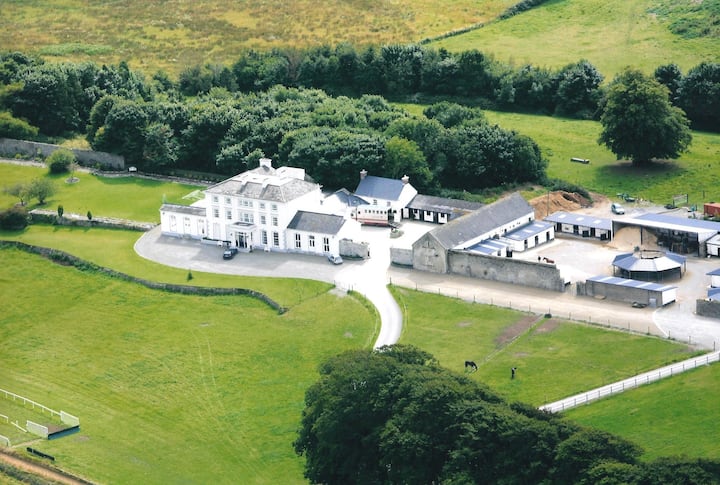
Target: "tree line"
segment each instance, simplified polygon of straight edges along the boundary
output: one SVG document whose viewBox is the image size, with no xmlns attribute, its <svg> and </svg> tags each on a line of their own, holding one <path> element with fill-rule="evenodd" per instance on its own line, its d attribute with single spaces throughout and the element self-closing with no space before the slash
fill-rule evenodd
<svg viewBox="0 0 720 485">
<path fill-rule="evenodd" d="M 327 188 L 355 187 L 360 169 L 390 177 L 410 176 L 414 186 L 428 193 L 438 193 L 444 189 L 471 190 L 516 183 L 544 181 L 546 163 L 536 143 L 526 136 L 488 124 L 480 109 L 446 102 L 435 103 L 425 110 L 426 117 L 414 117 L 377 95 L 332 96 L 321 90 L 273 85 L 262 91 L 230 93 L 227 89 L 213 87 L 206 93 L 191 97 L 182 96 L 167 78 L 158 74 L 148 81 L 140 74 L 129 69 L 126 64 L 99 67 L 91 63 L 46 64 L 19 54 L 5 55 L 0 70 L 4 93 L 0 99 L 16 126 L 6 129 L 4 136 L 31 137 L 34 129 L 49 135 L 83 132 L 93 149 L 124 155 L 127 164 L 157 173 L 183 169 L 231 175 L 256 166 L 260 157 L 271 157 L 279 163 L 301 167 Z"/>
<path fill-rule="evenodd" d="M 499 61 L 475 49 L 456 53 L 419 44 L 371 46 L 359 52 L 350 44 L 340 44 L 334 47 L 324 46 L 303 50 L 275 49 L 265 52 L 247 51 L 231 66 L 210 63 L 188 67 L 179 75 L 179 90 L 187 96 L 208 92 L 213 87 L 222 87 L 230 91 L 262 91 L 275 84 L 291 87 L 319 88 L 333 95 L 358 96 L 364 94 L 377 94 L 388 98 L 425 96 L 446 98 L 457 97 L 485 108 L 553 114 L 588 119 L 599 119 L 604 77 L 587 59 L 571 63 L 559 69 L 549 69 L 527 64 L 517 67 Z M 695 128 L 720 132 L 720 64 L 704 62 L 692 68 L 684 75 L 675 63 L 657 67 L 653 77 L 670 89 L 670 101 L 685 112 Z"/>
<path fill-rule="evenodd" d="M 410 346 L 397 345 L 373 351 L 355 350 L 330 358 L 320 366 L 320 379 L 307 390 L 301 424 L 294 444 L 295 452 L 305 457 L 305 476 L 312 483 L 340 484 L 419 483 L 465 484 L 471 483 L 538 484 L 621 484 L 708 485 L 720 483 L 720 462 L 713 460 L 670 457 L 648 461 L 641 459 L 642 451 L 637 445 L 611 433 L 582 427 L 563 418 L 520 403 L 508 403 L 480 383 L 439 366 L 431 354 Z"/>
</svg>

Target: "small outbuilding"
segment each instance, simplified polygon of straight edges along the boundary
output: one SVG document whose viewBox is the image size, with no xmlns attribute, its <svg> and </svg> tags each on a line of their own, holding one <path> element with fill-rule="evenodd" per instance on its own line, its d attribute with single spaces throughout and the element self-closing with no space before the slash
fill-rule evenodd
<svg viewBox="0 0 720 485">
<path fill-rule="evenodd" d="M 713 288 L 720 288 L 720 268 L 714 270 L 707 273 L 707 275 L 711 276 L 711 280 L 710 287 Z"/>
<path fill-rule="evenodd" d="M 403 218 L 413 220 L 443 224 L 481 208 L 484 204 L 476 202 L 418 194 L 410 202 L 403 210 Z"/>
<path fill-rule="evenodd" d="M 664 306 L 675 301 L 677 297 L 677 287 L 644 281 L 602 275 L 592 277 L 586 280 L 585 285 L 584 293 L 588 296 L 605 298 L 609 300 L 620 301 L 633 304 L 646 305 L 652 307 Z"/>
</svg>

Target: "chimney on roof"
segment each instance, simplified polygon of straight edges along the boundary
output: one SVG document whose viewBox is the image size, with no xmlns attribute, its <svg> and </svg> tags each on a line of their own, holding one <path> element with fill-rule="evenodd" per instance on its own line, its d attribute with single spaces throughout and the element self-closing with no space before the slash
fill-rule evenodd
<svg viewBox="0 0 720 485">
<path fill-rule="evenodd" d="M 365 179 L 368 173 L 365 169 L 364 169 L 360 171 L 360 179 L 363 180 Z"/>
<path fill-rule="evenodd" d="M 259 166 L 262 167 L 272 168 L 272 160 L 269 158 L 260 158 L 259 162 Z"/>
<path fill-rule="evenodd" d="M 404 184 L 408 184 L 409 182 L 409 176 L 405 175 L 401 178 L 401 180 L 403 183 Z"/>
</svg>

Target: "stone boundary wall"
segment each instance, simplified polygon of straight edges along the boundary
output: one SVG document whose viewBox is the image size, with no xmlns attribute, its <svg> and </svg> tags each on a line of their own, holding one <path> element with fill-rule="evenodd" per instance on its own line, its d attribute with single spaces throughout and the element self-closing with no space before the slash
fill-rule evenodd
<svg viewBox="0 0 720 485">
<path fill-rule="evenodd" d="M 339 242 L 339 254 L 344 257 L 367 259 L 370 256 L 369 251 L 369 244 L 365 242 L 356 242 L 350 239 L 341 239 Z"/>
<path fill-rule="evenodd" d="M 413 250 L 410 248 L 400 248 L 390 247 L 390 255 L 391 263 L 393 264 L 412 267 L 413 263 Z"/>
<path fill-rule="evenodd" d="M 59 217 L 56 211 L 41 209 L 34 209 L 29 212 L 33 223 L 41 223 L 66 226 L 95 227 L 132 230 L 144 232 L 148 231 L 157 226 L 155 223 L 144 222 L 113 218 L 93 216 L 93 220 L 88 220 L 86 215 L 64 213 L 63 217 Z"/>
<path fill-rule="evenodd" d="M 55 151 L 63 147 L 51 144 L 20 140 L 5 138 L 0 138 L 0 155 L 13 159 L 18 154 L 33 158 L 39 155 L 46 158 Z M 70 149 L 75 155 L 81 165 L 91 167 L 99 166 L 105 168 L 110 168 L 120 170 L 125 169 L 125 162 L 124 157 L 111 153 L 80 149 Z"/>
<path fill-rule="evenodd" d="M 564 293 L 566 286 L 558 268 L 553 264 L 541 263 L 537 262 L 467 253 L 463 251 L 448 251 L 449 273 L 486 280 L 519 285 Z"/>
<path fill-rule="evenodd" d="M 135 277 L 107 268 L 103 267 L 79 258 L 60 250 L 31 245 L 17 241 L 0 240 L 0 249 L 9 248 L 14 248 L 44 257 L 57 264 L 74 267 L 81 271 L 95 271 L 121 280 L 139 284 L 148 288 L 174 293 L 207 296 L 234 295 L 242 295 L 257 299 L 263 302 L 280 314 L 284 313 L 288 310 L 264 294 L 253 290 L 241 288 L 230 288 L 204 287 L 156 282 Z"/>
<path fill-rule="evenodd" d="M 720 319 L 720 302 L 711 300 L 702 299 L 698 299 L 696 302 L 696 314 L 699 316 Z"/>
</svg>

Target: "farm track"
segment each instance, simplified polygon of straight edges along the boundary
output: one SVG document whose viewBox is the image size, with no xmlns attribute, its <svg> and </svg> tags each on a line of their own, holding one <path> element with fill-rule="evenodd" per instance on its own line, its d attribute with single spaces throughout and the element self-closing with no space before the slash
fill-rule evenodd
<svg viewBox="0 0 720 485">
<path fill-rule="evenodd" d="M 51 468 L 6 451 L 0 449 L 0 460 L 11 465 L 16 468 L 33 474 L 55 482 L 71 485 L 87 485 L 92 483 L 63 471 L 57 470 Z"/>
</svg>

